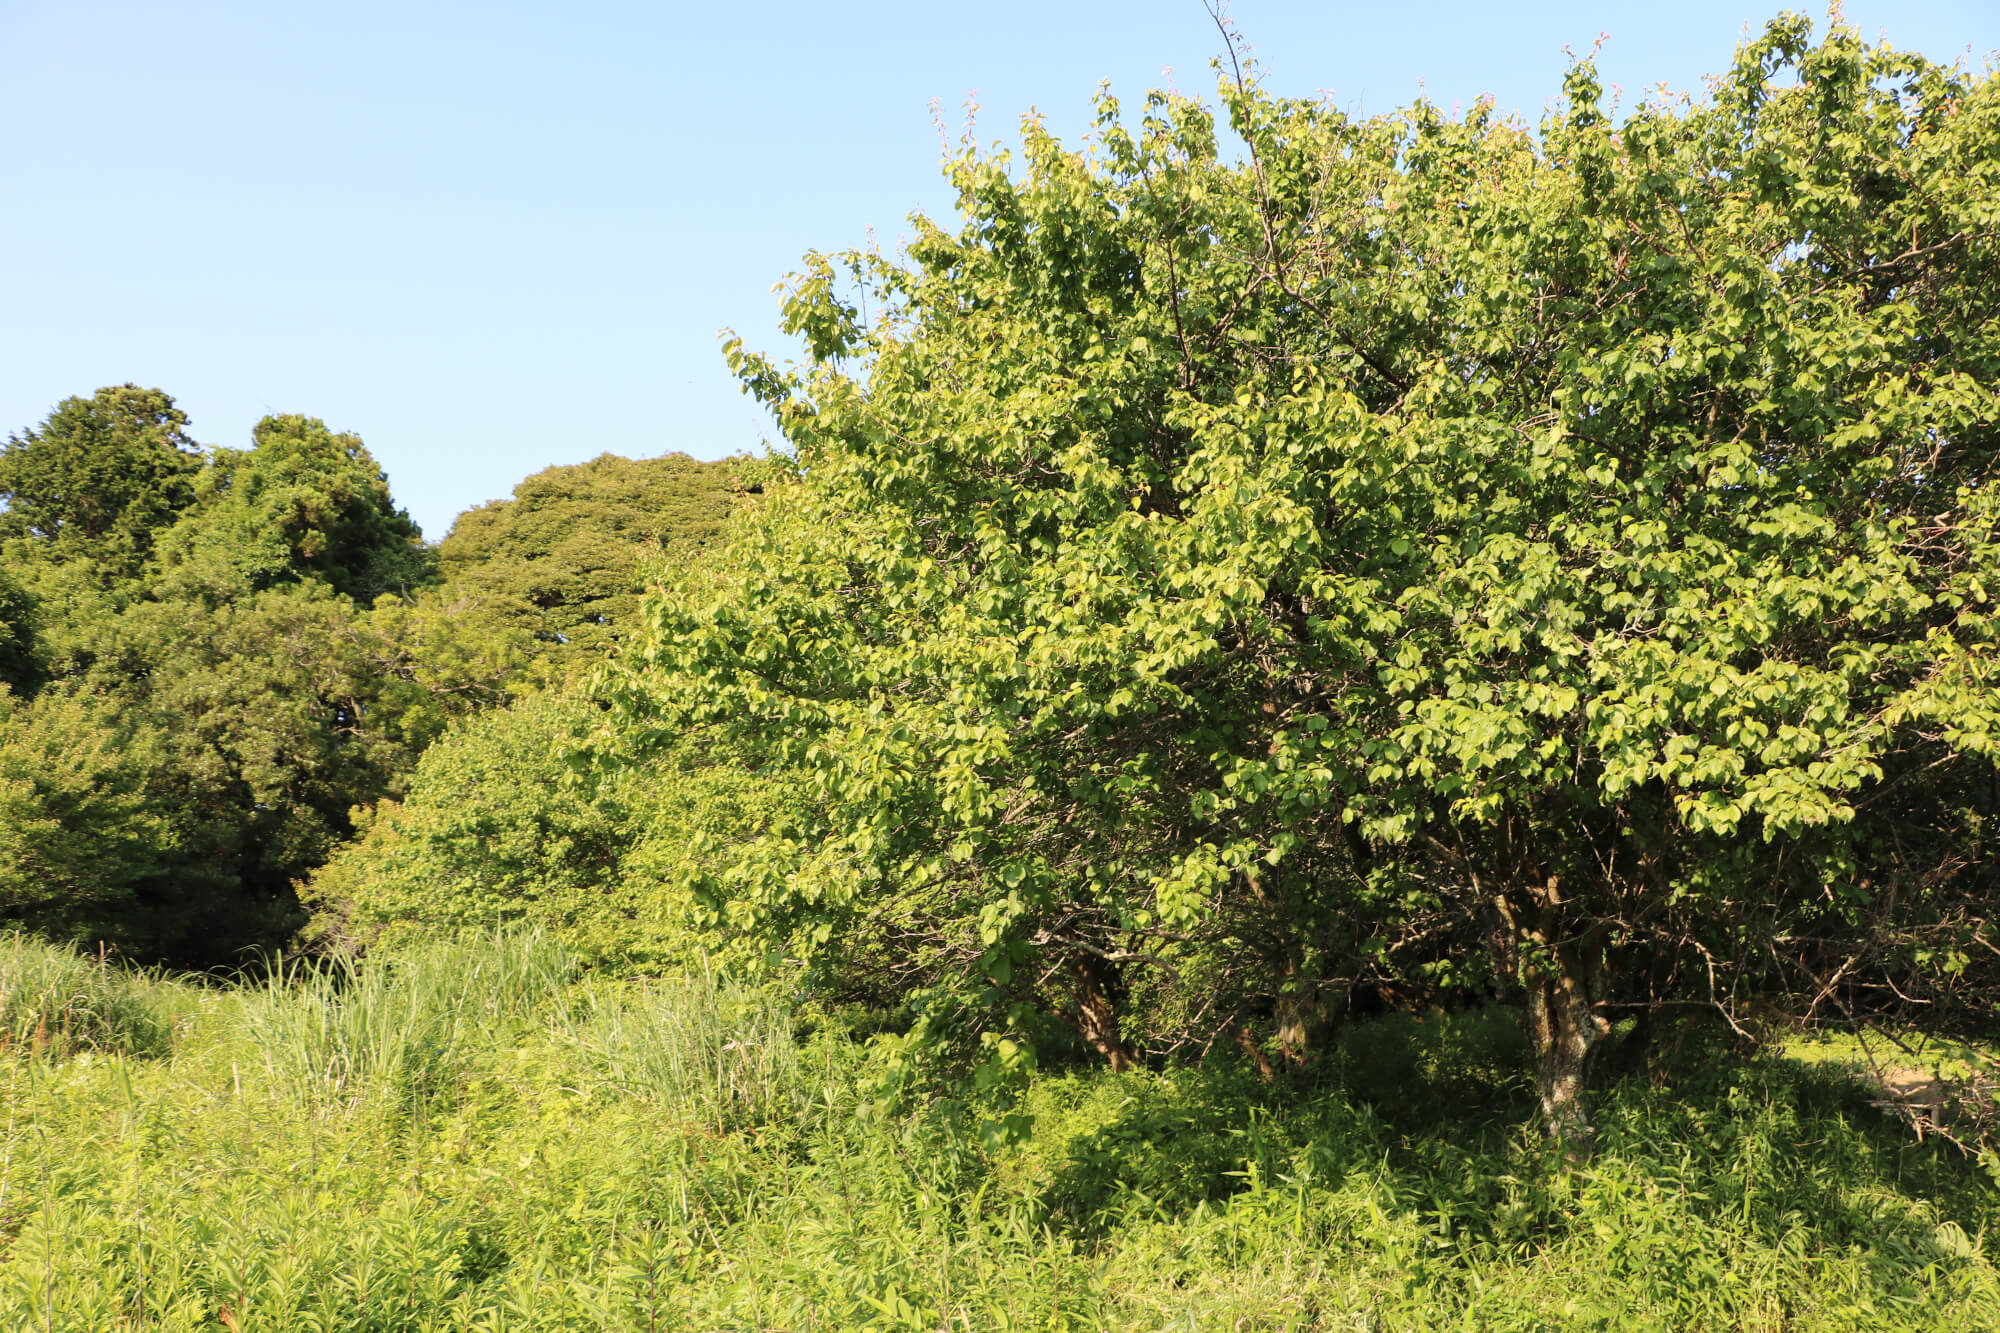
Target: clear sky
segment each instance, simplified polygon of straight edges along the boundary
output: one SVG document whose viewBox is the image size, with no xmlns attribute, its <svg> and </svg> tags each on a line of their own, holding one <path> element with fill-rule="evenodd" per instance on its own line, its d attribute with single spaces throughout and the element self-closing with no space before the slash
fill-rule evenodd
<svg viewBox="0 0 2000 1333">
<path fill-rule="evenodd" d="M 910 210 L 949 211 L 931 103 L 955 127 L 976 90 L 981 139 L 1008 139 L 1031 106 L 1073 138 L 1101 78 L 1132 103 L 1151 85 L 1209 93 L 1221 43 L 1199 0 L 1013 0 L 1009 3 L 538 3 L 0 0 L 0 433 L 35 424 L 62 398 L 128 379 L 176 394 L 204 443 L 240 446 L 266 411 L 303 412 L 362 435 L 429 536 L 441 537 L 459 510 L 506 493 L 529 471 L 602 453 L 720 455 L 758 448 L 769 426 L 726 374 L 715 334 L 731 325 L 757 346 L 781 349 L 771 288 L 808 249 L 897 240 Z M 1695 90 L 1775 8 L 1740 0 L 1366 3 L 1236 0 L 1232 13 L 1280 93 L 1327 93 L 1349 111 L 1382 112 L 1424 94 L 1447 107 L 1488 93 L 1533 118 L 1557 91 L 1566 56 L 1608 33 L 1599 66 L 1631 99 L 1662 82 Z M 1865 33 L 1932 56 L 1983 65 L 2000 45 L 2000 0 L 1849 0 L 1846 16 Z"/>
</svg>

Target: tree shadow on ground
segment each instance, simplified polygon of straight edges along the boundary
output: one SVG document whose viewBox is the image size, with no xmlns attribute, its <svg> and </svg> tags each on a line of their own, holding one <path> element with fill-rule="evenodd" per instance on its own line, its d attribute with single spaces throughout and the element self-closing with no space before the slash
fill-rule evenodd
<svg viewBox="0 0 2000 1333">
<path fill-rule="evenodd" d="M 1499 1008 L 1419 1017 L 1393 1015 L 1350 1026 L 1320 1062 L 1295 1077 L 1266 1081 L 1247 1063 L 1225 1058 L 1194 1067 L 1111 1076 L 1096 1072 L 1043 1079 L 1030 1096 L 1036 1140 L 1015 1173 L 1039 1179 L 1038 1199 L 1050 1222 L 1086 1234 L 1101 1234 L 1141 1216 L 1169 1218 L 1270 1182 L 1309 1177 L 1324 1184 L 1418 1150 L 1434 1140 L 1455 1150 L 1497 1155 L 1513 1140 L 1533 1104 L 1524 1072 L 1525 1053 L 1511 1012 Z"/>
<path fill-rule="evenodd" d="M 1712 1270 L 1718 1283 L 1755 1253 L 1798 1264 L 1803 1275 L 1830 1256 L 1849 1266 L 1850 1280 L 1874 1292 L 1896 1292 L 1928 1268 L 1971 1260 L 1983 1233 L 2000 1227 L 2000 1194 L 1982 1166 L 1949 1146 L 1918 1142 L 1870 1102 L 1870 1091 L 1841 1074 L 1767 1058 L 1720 1060 L 1703 1048 L 1682 1064 L 1617 1078 L 1596 1095 L 1599 1148 L 1588 1164 L 1566 1164 L 1540 1136 L 1519 1033 L 1505 1009 L 1421 1018 L 1397 1016 L 1353 1025 L 1310 1077 L 1271 1084 L 1227 1061 L 1192 1069 L 1051 1077 L 1030 1094 L 1037 1127 L 1014 1172 L 1049 1226 L 1089 1241 L 1147 1221 L 1183 1221 L 1197 1211 L 1245 1207 L 1244 1194 L 1289 1189 L 1304 1211 L 1345 1192 L 1397 1225 L 1422 1229 L 1440 1252 L 1472 1265 L 1525 1256 L 1566 1241 L 1602 1249 L 1607 1275 L 1629 1268 L 1651 1284 L 1679 1268 L 1690 1283 Z"/>
</svg>

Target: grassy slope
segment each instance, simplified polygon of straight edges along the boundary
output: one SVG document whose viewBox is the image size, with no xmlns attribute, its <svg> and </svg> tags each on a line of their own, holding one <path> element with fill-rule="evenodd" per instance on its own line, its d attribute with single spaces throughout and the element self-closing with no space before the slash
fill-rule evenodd
<svg viewBox="0 0 2000 1333">
<path fill-rule="evenodd" d="M 25 943 L 0 941 L 0 1077 L 8 1099 L 0 1161 L 0 1327 L 31 1329 L 1157 1329 L 2000 1328 L 2000 1278 L 1992 1252 L 2000 1192 L 1976 1163 L 1900 1135 L 1841 1076 L 1791 1063 L 1758 1063 L 1664 1090 L 1627 1079 L 1602 1100 L 1603 1150 L 1587 1170 L 1558 1171 L 1534 1142 L 1504 1015 L 1357 1027 L 1317 1088 L 1277 1095 L 1226 1071 L 1044 1074 L 1027 1094 L 1037 1125 L 1029 1141 L 988 1156 L 924 1120 L 878 1120 L 864 1109 L 853 1049 L 830 1037 L 795 1045 L 783 1014 L 762 999 L 704 982 L 615 987 L 584 984 L 550 945 L 506 939 L 422 953 L 348 978 L 209 992 L 124 977 Z"/>
</svg>

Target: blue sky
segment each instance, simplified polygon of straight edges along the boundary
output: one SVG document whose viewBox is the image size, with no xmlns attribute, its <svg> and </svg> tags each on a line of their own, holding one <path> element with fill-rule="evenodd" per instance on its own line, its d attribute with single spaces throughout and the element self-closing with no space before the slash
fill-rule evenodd
<svg viewBox="0 0 2000 1333">
<path fill-rule="evenodd" d="M 1080 131 L 1101 78 L 1132 103 L 1151 85 L 1208 93 L 1220 40 L 1198 0 L 1019 0 L 1012 4 L 542 3 L 99 3 L 94 0 L 0 0 L 0 434 L 37 423 L 61 398 L 127 379 L 175 393 L 204 443 L 240 446 L 266 411 L 305 412 L 363 436 L 428 535 L 547 464 L 680 449 L 707 458 L 758 447 L 769 426 L 725 373 L 715 331 L 734 326 L 755 346 L 781 349 L 771 288 L 807 250 L 898 239 L 911 210 L 949 212 L 931 103 L 956 127 L 976 90 L 982 140 L 1008 139 L 1031 106 L 1068 137 Z M 1422 93 L 1447 106 L 1493 92 L 1502 107 L 1535 116 L 1557 90 L 1566 57 L 1608 32 L 1599 66 L 1631 99 L 1661 83 L 1694 89 L 1774 9 L 1737 1 L 1393 5 L 1236 0 L 1232 11 L 1278 92 L 1327 93 L 1349 111 L 1386 111 Z M 1985 63 L 2000 44 L 2000 0 L 1854 0 L 1844 12 L 1865 33 L 1938 58 Z"/>
</svg>

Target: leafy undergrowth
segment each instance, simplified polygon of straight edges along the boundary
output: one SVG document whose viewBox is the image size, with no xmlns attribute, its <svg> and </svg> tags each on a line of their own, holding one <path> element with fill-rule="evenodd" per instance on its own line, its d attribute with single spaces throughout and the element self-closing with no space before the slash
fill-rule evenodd
<svg viewBox="0 0 2000 1333">
<path fill-rule="evenodd" d="M 1513 1029 L 1503 1013 L 1379 1021 L 1352 1028 L 1313 1086 L 1275 1089 L 1229 1068 L 1043 1074 L 1023 1097 L 1035 1127 L 1025 1141 L 988 1153 L 934 1115 L 885 1120 L 868 1110 L 856 1048 L 831 1032 L 800 1045 L 771 999 L 707 979 L 616 985 L 581 979 L 561 950 L 535 940 L 497 939 L 429 949 L 345 974 L 205 992 L 69 971 L 18 944 L 1 958 L 0 990 L 18 995 L 31 968 L 152 1010 L 118 1020 L 131 1039 L 16 1047 L 0 1061 L 8 1108 L 0 1164 L 0 1327 L 30 1329 L 1494 1329 L 1950 1329 L 2000 1326 L 2000 1279 L 1992 1251 L 2000 1191 L 1977 1162 L 1898 1132 L 1846 1074 L 1782 1061 L 1708 1065 L 1666 1088 L 1627 1078 L 1600 1097 L 1601 1149 L 1588 1167 L 1562 1170 L 1531 1131 Z"/>
<path fill-rule="evenodd" d="M 1800 1035 L 1781 1044 L 1783 1058 L 1827 1073 L 1844 1075 L 1868 1091 L 1871 1105 L 1905 1123 L 1918 1137 L 1935 1136 L 1985 1157 L 2000 1150 L 2000 1052 L 1991 1045 L 1912 1030 L 1895 1032 L 1872 1030 L 1863 1034 L 1819 1032 Z"/>
<path fill-rule="evenodd" d="M 1841 1068 L 1861 1077 L 1879 1077 L 1890 1070 L 1903 1069 L 1922 1076 L 1952 1082 L 1993 1081 L 2000 1073 L 2000 1051 L 1990 1045 L 1915 1031 L 1857 1033 L 1819 1032 L 1802 1035 L 1783 1043 L 1783 1056 L 1800 1063 Z"/>
</svg>

